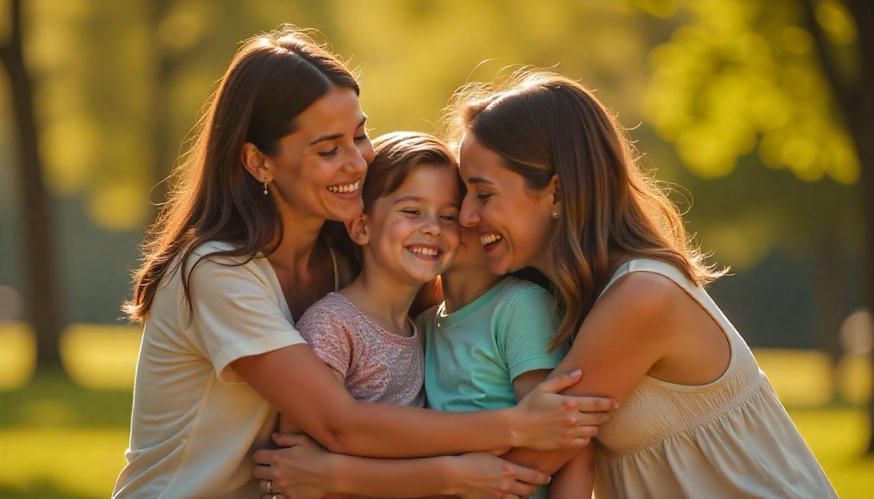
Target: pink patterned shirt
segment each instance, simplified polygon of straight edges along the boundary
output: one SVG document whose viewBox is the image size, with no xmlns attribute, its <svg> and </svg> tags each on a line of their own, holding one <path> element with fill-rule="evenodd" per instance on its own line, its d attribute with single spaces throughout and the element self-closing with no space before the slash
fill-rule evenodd
<svg viewBox="0 0 874 499">
<path fill-rule="evenodd" d="M 332 292 L 308 308 L 295 326 L 320 358 L 328 365 L 344 376 L 346 388 L 356 400 L 367 402 L 380 402 L 398 405 L 423 407 L 425 401 L 423 388 L 424 372 L 424 358 L 422 341 L 416 327 L 410 323 L 414 334 L 410 337 L 400 336 L 387 330 L 371 319 L 341 293 Z"/>
</svg>

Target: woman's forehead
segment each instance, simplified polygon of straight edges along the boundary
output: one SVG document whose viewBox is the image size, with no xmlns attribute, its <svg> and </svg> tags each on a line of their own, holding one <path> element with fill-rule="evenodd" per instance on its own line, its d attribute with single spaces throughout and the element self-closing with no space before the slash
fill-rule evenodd
<svg viewBox="0 0 874 499">
<path fill-rule="evenodd" d="M 349 133 L 350 129 L 355 130 L 367 119 L 361 108 L 358 96 L 352 88 L 335 87 L 308 107 L 296 117 L 295 122 L 298 131 L 312 141 L 324 136 Z"/>
</svg>

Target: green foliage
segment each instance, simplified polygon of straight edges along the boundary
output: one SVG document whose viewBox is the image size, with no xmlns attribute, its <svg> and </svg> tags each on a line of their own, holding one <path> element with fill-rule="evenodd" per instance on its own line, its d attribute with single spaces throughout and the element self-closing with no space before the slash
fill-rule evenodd
<svg viewBox="0 0 874 499">
<path fill-rule="evenodd" d="M 755 151 L 765 164 L 774 168 L 789 168 L 800 180 L 815 181 L 827 175 L 838 183 L 851 184 L 858 180 L 859 166 L 852 141 L 832 111 L 832 97 L 813 53 L 811 34 L 801 25 L 798 2 L 751 2 L 740 0 L 706 0 L 687 3 L 684 12 L 690 17 L 673 34 L 669 41 L 654 48 L 649 58 L 654 72 L 644 100 L 644 114 L 664 139 L 674 143 L 683 162 L 697 174 L 706 177 L 722 177 L 732 172 L 740 158 Z M 822 16 L 835 40 L 848 45 L 855 41 L 853 25 L 837 2 L 823 3 Z"/>
<path fill-rule="evenodd" d="M 362 74 L 363 104 L 376 133 L 398 129 L 438 130 L 441 111 L 456 88 L 470 79 L 490 79 L 506 67 L 526 64 L 552 67 L 604 90 L 601 95 L 628 120 L 639 120 L 635 102 L 644 81 L 646 46 L 639 18 L 623 5 L 605 1 L 581 3 L 478 0 L 465 3 L 462 10 L 455 1 L 413 2 L 394 0 L 316 2 L 264 0 L 241 3 L 228 0 L 168 0 L 131 4 L 123 2 L 53 2 L 45 0 L 27 3 L 27 57 L 35 77 L 47 181 L 53 194 L 82 198 L 94 223 L 106 230 L 139 230 L 153 214 L 150 204 L 160 202 L 161 190 L 149 191 L 169 174 L 176 157 L 185 150 L 183 142 L 240 40 L 286 23 L 319 30 L 325 39 Z"/>
<path fill-rule="evenodd" d="M 680 1 L 675 10 L 668 10 L 670 34 L 649 52 L 651 74 L 642 102 L 644 117 L 661 139 L 674 147 L 667 152 L 659 142 L 652 147 L 664 162 L 675 156 L 692 175 L 681 172 L 672 178 L 693 192 L 694 206 L 688 218 L 707 250 L 715 250 L 720 261 L 741 269 L 752 266 L 776 246 L 816 262 L 824 245 L 833 245 L 840 255 L 857 254 L 861 246 L 858 178 L 860 165 L 850 136 L 836 113 L 833 96 L 815 54 L 811 35 L 803 22 L 800 1 L 750 2 L 743 0 Z M 817 3 L 817 21 L 823 26 L 839 59 L 851 62 L 855 39 L 852 23 L 841 4 L 830 0 Z"/>
</svg>

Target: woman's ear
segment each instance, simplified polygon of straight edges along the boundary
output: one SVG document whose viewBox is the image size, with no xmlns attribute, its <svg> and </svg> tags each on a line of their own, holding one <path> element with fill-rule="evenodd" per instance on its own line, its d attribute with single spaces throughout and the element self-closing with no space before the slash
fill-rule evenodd
<svg viewBox="0 0 874 499">
<path fill-rule="evenodd" d="M 243 145 L 241 156 L 241 161 L 248 172 L 258 183 L 270 183 L 273 179 L 273 173 L 270 169 L 270 166 L 265 155 L 253 143 L 247 142 Z"/>
<path fill-rule="evenodd" d="M 368 221 L 366 214 L 362 214 L 351 221 L 345 222 L 345 225 L 348 233 L 353 242 L 360 246 L 363 246 L 369 243 Z"/>
<path fill-rule="evenodd" d="M 561 188 L 559 179 L 557 174 L 554 174 L 546 188 L 546 196 L 550 203 L 550 212 L 553 219 L 558 219 L 561 213 Z"/>
</svg>

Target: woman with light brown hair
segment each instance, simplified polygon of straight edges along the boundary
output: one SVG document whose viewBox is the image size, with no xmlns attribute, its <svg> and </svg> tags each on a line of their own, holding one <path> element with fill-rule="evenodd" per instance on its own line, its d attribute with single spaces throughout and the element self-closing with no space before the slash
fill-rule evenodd
<svg viewBox="0 0 874 499">
<path fill-rule="evenodd" d="M 513 409 L 472 414 L 446 414 L 415 408 L 356 402 L 303 340 L 293 324 L 314 301 L 348 283 L 353 276 L 348 249 L 336 225 L 357 218 L 362 212 L 361 185 L 373 152 L 366 130 L 357 81 L 338 59 L 301 32 L 290 28 L 249 39 L 242 45 L 225 74 L 199 127 L 194 145 L 177 172 L 181 179 L 150 233 L 126 313 L 145 325 L 136 373 L 129 450 L 113 494 L 117 497 L 249 497 L 280 492 L 284 481 L 281 464 L 309 443 L 302 437 L 277 437 L 287 448 L 261 452 L 261 483 L 254 476 L 254 452 L 269 446 L 279 412 L 328 449 L 344 454 L 331 461 L 347 470 L 339 475 L 352 492 L 368 493 L 355 473 L 367 460 L 352 455 L 391 458 L 456 454 L 516 446 L 550 449 L 584 446 L 611 402 L 604 399 L 555 395 L 557 391 L 578 381 L 579 373 L 541 384 Z M 416 495 L 525 495 L 549 477 L 484 453 L 409 462 L 430 471 L 429 478 L 416 484 Z"/>
<path fill-rule="evenodd" d="M 553 345 L 573 344 L 556 372 L 579 368 L 584 372 L 582 381 L 564 393 L 609 396 L 623 405 L 600 430 L 594 445 L 583 450 L 542 453 L 516 449 L 505 457 L 552 474 L 568 462 L 584 473 L 558 474 L 550 495 L 565 498 L 589 497 L 593 487 L 598 497 L 834 497 L 834 492 L 742 338 L 702 287 L 724 274 L 708 265 L 685 232 L 681 215 L 652 178 L 641 170 L 628 139 L 612 115 L 589 91 L 576 82 L 551 72 L 521 72 L 503 86 L 470 85 L 457 95 L 453 107 L 454 129 L 460 142 L 460 170 L 467 189 L 460 217 L 462 225 L 477 228 L 491 270 L 499 275 L 534 266 L 551 280 L 563 319 Z"/>
</svg>

